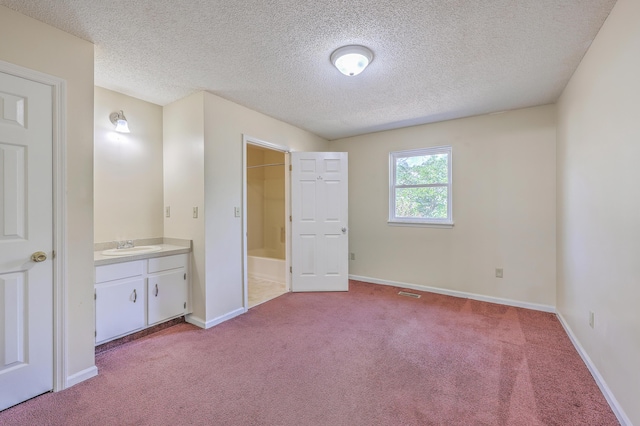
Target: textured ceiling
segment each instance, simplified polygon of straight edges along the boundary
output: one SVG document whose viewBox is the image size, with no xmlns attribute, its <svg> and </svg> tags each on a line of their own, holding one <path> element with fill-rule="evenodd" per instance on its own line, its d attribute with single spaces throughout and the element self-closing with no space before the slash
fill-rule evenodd
<svg viewBox="0 0 640 426">
<path fill-rule="evenodd" d="M 364 133 L 555 102 L 610 11 L 616 0 L 255 0 L 233 1 L 211 0 L 109 0 L 0 0 L 1 4 L 96 44 L 95 84 L 163 106 L 198 90 L 207 90 L 222 97 L 310 131 L 329 140 Z M 374 51 L 374 62 L 357 77 L 342 76 L 328 60 L 334 49 L 349 44 L 362 44 Z"/>
</svg>

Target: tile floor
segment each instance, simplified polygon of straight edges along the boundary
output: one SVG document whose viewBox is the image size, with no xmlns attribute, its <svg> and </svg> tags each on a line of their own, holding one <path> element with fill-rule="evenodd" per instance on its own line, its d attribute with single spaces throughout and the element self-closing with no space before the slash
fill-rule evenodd
<svg viewBox="0 0 640 426">
<path fill-rule="evenodd" d="M 249 276 L 248 282 L 249 304 L 249 308 L 253 307 L 267 301 L 279 296 L 287 292 L 286 284 L 267 280 Z"/>
</svg>

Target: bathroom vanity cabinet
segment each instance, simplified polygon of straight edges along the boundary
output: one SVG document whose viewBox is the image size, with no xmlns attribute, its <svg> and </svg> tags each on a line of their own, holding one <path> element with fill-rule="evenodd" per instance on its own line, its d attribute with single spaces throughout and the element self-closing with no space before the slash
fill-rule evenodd
<svg viewBox="0 0 640 426">
<path fill-rule="evenodd" d="M 188 313 L 188 253 L 168 256 L 96 266 L 95 271 L 95 279 L 96 345 L 112 340 L 162 322 Z"/>
</svg>

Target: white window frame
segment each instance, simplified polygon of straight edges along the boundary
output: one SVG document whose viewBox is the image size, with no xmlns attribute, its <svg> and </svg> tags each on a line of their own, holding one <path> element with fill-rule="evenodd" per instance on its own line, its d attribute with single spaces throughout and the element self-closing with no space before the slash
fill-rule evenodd
<svg viewBox="0 0 640 426">
<path fill-rule="evenodd" d="M 388 222 L 391 225 L 408 226 L 418 226 L 441 227 L 449 228 L 454 226 L 452 211 L 452 146 L 439 146 L 428 148 L 390 152 L 389 157 L 389 217 Z M 418 218 L 396 217 L 396 188 L 407 188 L 408 187 L 447 187 L 447 218 L 440 219 L 434 218 Z M 396 184 L 395 180 L 396 176 L 396 167 L 397 159 L 402 158 L 418 156 L 438 155 L 441 154 L 447 154 L 448 176 L 448 183 L 404 186 Z"/>
</svg>

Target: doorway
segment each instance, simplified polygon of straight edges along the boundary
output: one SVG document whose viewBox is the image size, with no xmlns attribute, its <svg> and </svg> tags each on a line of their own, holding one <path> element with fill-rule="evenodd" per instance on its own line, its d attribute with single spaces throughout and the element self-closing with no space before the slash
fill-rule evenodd
<svg viewBox="0 0 640 426">
<path fill-rule="evenodd" d="M 244 138 L 244 206 L 245 242 L 244 247 L 245 309 L 251 308 L 290 291 L 288 268 L 289 270 L 288 248 L 289 244 L 288 219 L 288 148 L 280 147 L 252 138 Z"/>
</svg>

